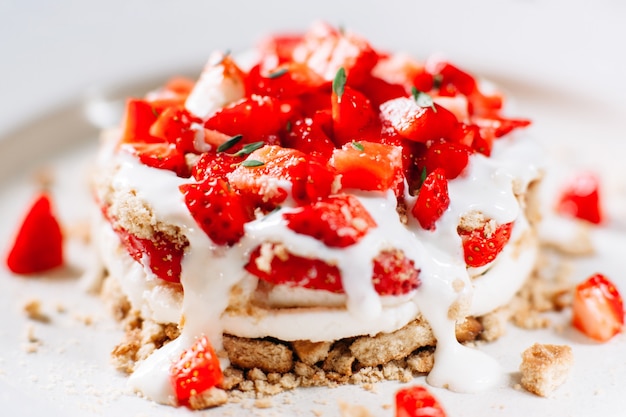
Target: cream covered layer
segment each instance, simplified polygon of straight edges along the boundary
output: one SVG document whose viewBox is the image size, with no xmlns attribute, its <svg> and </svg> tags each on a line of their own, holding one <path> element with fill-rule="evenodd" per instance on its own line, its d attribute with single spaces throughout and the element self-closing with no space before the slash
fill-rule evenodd
<svg viewBox="0 0 626 417">
<path fill-rule="evenodd" d="M 120 195 L 131 193 L 146 204 L 159 222 L 177 225 L 189 243 L 182 262 L 181 283 L 184 297 L 175 285 L 166 283 L 153 275 L 145 258 L 141 264 L 132 260 L 119 245 L 119 240 L 106 222 L 101 223 L 101 248 L 106 265 L 134 306 L 156 322 L 183 322 L 181 337 L 157 351 L 138 366 L 130 381 L 132 387 L 157 402 L 172 403 L 173 393 L 168 381 L 169 364 L 201 334 L 207 334 L 217 350 L 222 348 L 222 333 L 251 338 L 271 336 L 284 340 L 330 340 L 397 330 L 421 314 L 429 323 L 438 342 L 434 369 L 428 377 L 431 384 L 466 392 L 477 391 L 496 383 L 500 376 L 498 364 L 480 352 L 460 345 L 455 338 L 455 321 L 470 315 L 480 315 L 506 304 L 523 283 L 534 263 L 535 247 L 523 243 L 531 233 L 520 202 L 530 183 L 540 178 L 540 154 L 535 144 L 527 138 L 510 135 L 496 141 L 490 158 L 473 153 L 465 172 L 449 182 L 450 205 L 432 231 L 421 229 L 410 215 L 406 225 L 396 211 L 397 202 L 393 193 L 355 191 L 355 195 L 375 220 L 378 227 L 373 228 L 357 243 L 345 248 L 330 248 L 310 236 L 299 234 L 288 228 L 282 214 L 295 209 L 288 204 L 245 225 L 245 237 L 233 247 L 216 246 L 199 227 L 189 213 L 178 187 L 188 180 L 177 177 L 174 173 L 145 166 L 129 155 L 115 153 L 113 143 L 103 148 L 99 161 L 101 175 L 112 175 L 109 186 Z M 272 295 L 274 305 L 297 305 L 301 308 L 271 308 L 255 315 L 242 314 L 240 309 L 227 310 L 230 303 L 241 303 L 254 296 L 258 280 L 243 269 L 253 249 L 267 241 L 282 244 L 291 254 L 320 259 L 339 266 L 345 295 L 331 294 L 324 291 L 281 288 Z M 486 271 L 474 278 L 470 276 L 482 271 L 468 271 L 464 260 L 462 244 L 457 229 L 461 216 L 476 211 L 500 224 L 515 222 L 510 242 Z M 379 296 L 372 284 L 372 260 L 382 249 L 400 248 L 420 271 L 421 285 L 414 292 L 400 296 Z M 238 296 L 231 297 L 236 286 Z M 409 206 L 413 197 L 406 195 Z"/>
</svg>

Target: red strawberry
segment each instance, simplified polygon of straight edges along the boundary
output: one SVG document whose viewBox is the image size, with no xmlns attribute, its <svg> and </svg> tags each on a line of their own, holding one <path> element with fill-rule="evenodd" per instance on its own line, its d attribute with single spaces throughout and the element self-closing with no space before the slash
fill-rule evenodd
<svg viewBox="0 0 626 417">
<path fill-rule="evenodd" d="M 412 386 L 398 390 L 395 397 L 396 412 L 395 417 L 447 417 L 443 408 L 437 400 L 425 387 L 419 386 Z"/>
<path fill-rule="evenodd" d="M 324 157 L 329 158 L 335 148 L 334 144 L 324 130 L 324 121 L 322 115 L 317 115 L 312 118 L 299 119 L 293 123 L 291 129 L 287 134 L 283 142 L 284 146 L 302 151 L 306 154 L 318 154 Z M 330 127 L 332 131 L 332 121 Z"/>
<path fill-rule="evenodd" d="M 470 231 L 464 230 L 458 230 L 462 240 L 466 264 L 471 267 L 479 267 L 487 264 L 493 261 L 502 250 L 510 238 L 513 222 L 498 225 L 493 232 L 488 232 L 485 227 L 478 229 L 474 229 Z"/>
<path fill-rule="evenodd" d="M 246 80 L 248 87 L 248 94 L 254 94 L 270 96 L 278 98 L 295 98 L 307 93 L 313 93 L 328 82 L 312 70 L 306 65 L 302 63 L 292 62 L 288 62 L 273 68 L 263 75 L 261 65 L 256 65 L 250 71 Z"/>
<path fill-rule="evenodd" d="M 422 166 L 425 167 L 427 172 L 431 172 L 440 167 L 444 172 L 447 179 L 453 179 L 462 173 L 468 164 L 469 160 L 469 155 L 473 153 L 472 149 L 462 144 L 445 141 L 437 141 L 428 147 L 422 158 Z"/>
<path fill-rule="evenodd" d="M 160 114 L 150 128 L 150 135 L 161 138 L 165 141 L 176 145 L 176 148 L 182 153 L 197 153 L 195 145 L 196 130 L 192 128 L 192 124 L 200 124 L 202 120 L 192 115 L 182 106 L 168 107 Z"/>
<path fill-rule="evenodd" d="M 156 142 L 154 143 L 126 143 L 121 145 L 120 149 L 133 155 L 137 156 L 142 163 L 148 166 L 160 169 L 164 169 L 172 171 L 178 176 L 184 178 L 188 178 L 191 174 L 184 154 L 177 149 L 175 144 L 164 142 Z"/>
<path fill-rule="evenodd" d="M 364 141 L 345 144 L 341 149 L 335 149 L 330 162 L 341 176 L 341 184 L 343 189 L 354 189 L 384 191 L 397 188 L 403 182 L 403 170 L 402 149 L 396 146 Z"/>
<path fill-rule="evenodd" d="M 492 136 L 495 138 L 501 137 L 509 133 L 515 129 L 529 126 L 532 122 L 527 119 L 518 119 L 506 118 L 499 116 L 481 117 L 475 116 L 470 119 L 475 125 L 479 126 L 482 136 L 487 137 Z"/>
<path fill-rule="evenodd" d="M 450 202 L 448 191 L 448 184 L 445 176 L 445 172 L 442 168 L 438 168 L 427 175 L 418 193 L 415 204 L 412 209 L 412 214 L 419 222 L 422 228 L 429 230 L 434 230 L 436 221 L 442 216 L 449 206 Z"/>
<path fill-rule="evenodd" d="M 572 178 L 562 191 L 556 208 L 559 213 L 584 220 L 596 224 L 601 223 L 603 217 L 600 202 L 599 180 L 597 176 L 590 172 L 584 172 Z"/>
<path fill-rule="evenodd" d="M 573 317 L 572 322 L 575 327 L 591 338 L 600 342 L 605 342 L 623 330 L 624 322 L 624 309 L 622 297 L 613 283 L 601 274 L 595 274 L 577 286 L 575 290 L 572 308 Z"/>
<path fill-rule="evenodd" d="M 192 176 L 199 182 L 203 181 L 210 178 L 221 178 L 226 179 L 226 175 L 234 170 L 241 159 L 239 159 L 223 152 L 216 153 L 212 152 L 207 152 L 202 154 L 193 167 L 192 172 Z"/>
<path fill-rule="evenodd" d="M 404 97 L 400 97 L 383 103 L 380 107 L 380 115 L 384 126 L 393 127 L 402 137 L 419 142 L 427 142 L 432 140 L 447 139 L 453 136 L 458 122 L 453 113 L 443 107 L 433 103 L 432 106 L 420 106 L 414 98 Z"/>
<path fill-rule="evenodd" d="M 388 250 L 380 252 L 374 260 L 374 267 L 372 280 L 374 284 L 374 287 L 378 294 L 383 295 L 398 295 L 405 294 L 418 288 L 420 284 L 419 275 L 419 271 L 414 267 L 414 262 L 405 256 L 404 252 L 397 250 Z"/>
<path fill-rule="evenodd" d="M 264 281 L 277 285 L 285 285 L 339 293 L 344 293 L 340 272 L 337 266 L 329 264 L 319 259 L 313 259 L 294 255 L 286 251 L 284 247 L 274 244 L 256 248 L 251 255 L 250 260 L 245 267 L 247 271 Z M 399 295 L 407 293 L 419 287 L 419 270 L 415 269 L 413 261 L 405 257 L 403 252 L 396 250 L 389 250 L 380 252 L 373 260 L 373 273 L 372 280 L 375 290 L 381 295 Z"/>
<path fill-rule="evenodd" d="M 244 224 L 252 220 L 254 216 L 241 195 L 231 188 L 226 180 L 218 178 L 211 178 L 200 183 L 184 184 L 180 186 L 186 204 L 191 214 L 198 224 L 211 239 L 215 243 L 219 245 L 232 245 L 238 242 L 244 234 Z"/>
<path fill-rule="evenodd" d="M 342 92 L 334 88 L 331 98 L 332 102 L 333 136 L 335 143 L 340 146 L 353 141 L 360 141 L 377 140 L 380 136 L 380 124 L 378 116 L 374 110 L 370 101 L 365 95 L 358 91 L 344 85 Z"/>
<path fill-rule="evenodd" d="M 150 134 L 150 129 L 152 125 L 156 120 L 163 108 L 158 108 L 147 100 L 133 99 L 129 99 L 126 103 L 124 118 L 122 122 L 122 127 L 121 142 L 125 143 L 144 142 L 148 143 L 161 142 L 163 139 L 155 137 Z"/>
<path fill-rule="evenodd" d="M 346 194 L 342 194 L 329 197 L 300 208 L 293 212 L 283 214 L 289 228 L 298 233 L 314 237 L 330 247 L 346 247 L 358 242 L 367 233 L 370 228 L 376 227 L 375 221 L 355 196 Z"/>
<path fill-rule="evenodd" d="M 13 245 L 8 255 L 6 262 L 7 266 L 12 272 L 20 274 L 28 274 L 41 272 L 63 265 L 63 237 L 59 222 L 52 211 L 50 198 L 47 193 L 42 192 L 37 197 L 29 209 L 19 229 Z"/>
<path fill-rule="evenodd" d="M 220 384 L 223 380 L 223 376 L 218 358 L 214 350 L 206 336 L 201 336 L 186 350 L 182 352 L 180 358 L 173 363 L 170 368 L 170 382 L 174 390 L 179 404 L 187 404 L 190 398 Z"/>
</svg>

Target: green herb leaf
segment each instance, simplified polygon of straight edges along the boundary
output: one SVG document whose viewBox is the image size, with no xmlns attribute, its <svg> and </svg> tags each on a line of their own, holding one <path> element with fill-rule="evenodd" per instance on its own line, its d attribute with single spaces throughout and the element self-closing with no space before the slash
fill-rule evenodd
<svg viewBox="0 0 626 417">
<path fill-rule="evenodd" d="M 244 160 L 241 165 L 245 167 L 256 167 L 263 166 L 265 163 L 261 161 L 255 160 Z"/>
<path fill-rule="evenodd" d="M 436 74 L 433 78 L 433 88 L 436 89 L 440 89 L 442 84 L 443 78 L 444 77 L 440 74 Z"/>
<path fill-rule="evenodd" d="M 238 143 L 244 137 L 240 134 L 235 136 L 234 136 L 219 146 L 218 145 L 217 152 L 223 152 L 229 149 Z"/>
<path fill-rule="evenodd" d="M 292 124 L 290 120 L 289 119 L 286 123 L 285 129 L 287 132 L 291 132 L 292 130 Z"/>
<path fill-rule="evenodd" d="M 159 113 L 158 112 L 155 108 L 151 106 L 150 108 L 153 115 L 158 118 L 159 117 Z"/>
<path fill-rule="evenodd" d="M 427 172 L 426 167 L 423 167 L 422 171 L 421 172 L 420 178 L 420 182 L 419 189 L 422 186 L 427 176 Z"/>
<path fill-rule="evenodd" d="M 414 99 L 419 106 L 424 107 L 431 107 L 435 113 L 437 110 L 434 101 L 430 95 L 426 93 L 419 91 L 414 85 L 411 90 Z"/>
<path fill-rule="evenodd" d="M 231 156 L 238 157 L 239 157 L 247 155 L 264 146 L 265 146 L 265 142 L 261 141 L 260 141 L 252 143 L 248 144 L 247 144 L 240 150 Z"/>
<path fill-rule="evenodd" d="M 288 69 L 284 67 L 282 68 L 281 68 L 268 74 L 267 78 L 273 79 L 278 78 L 288 72 Z"/>
<path fill-rule="evenodd" d="M 337 72 L 332 84 L 332 88 L 334 93 L 336 94 L 338 98 L 341 98 L 345 90 L 345 86 L 347 78 L 345 70 L 342 66 Z"/>
<path fill-rule="evenodd" d="M 365 150 L 363 144 L 359 143 L 361 142 L 352 141 L 351 146 L 355 149 L 362 152 Z"/>
</svg>

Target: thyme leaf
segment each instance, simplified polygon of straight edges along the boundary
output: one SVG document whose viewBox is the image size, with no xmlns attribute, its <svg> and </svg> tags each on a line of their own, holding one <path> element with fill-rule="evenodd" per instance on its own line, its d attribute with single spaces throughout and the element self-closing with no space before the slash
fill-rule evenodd
<svg viewBox="0 0 626 417">
<path fill-rule="evenodd" d="M 239 157 L 247 155 L 253 152 L 258 149 L 262 148 L 265 144 L 265 142 L 261 141 L 257 141 L 259 142 L 254 142 L 246 145 L 242 147 L 243 148 L 231 156 L 238 157 Z"/>
<path fill-rule="evenodd" d="M 268 74 L 267 78 L 274 79 L 278 78 L 287 73 L 288 71 L 288 69 L 283 67 L 283 68 L 278 69 Z"/>
<path fill-rule="evenodd" d="M 417 104 L 421 107 L 431 107 L 435 113 L 437 110 L 433 98 L 429 94 L 419 91 L 414 85 L 411 89 L 413 97 Z"/>
<path fill-rule="evenodd" d="M 337 96 L 340 99 L 343 94 L 345 90 L 345 86 L 347 78 L 345 70 L 342 66 L 337 72 L 333 81 L 332 86 L 333 91 Z"/>
<path fill-rule="evenodd" d="M 252 167 L 256 167 L 263 166 L 265 163 L 261 161 L 257 160 L 246 160 L 241 163 L 242 166 L 252 168 Z"/>
<path fill-rule="evenodd" d="M 244 136 L 240 134 L 234 136 L 225 142 L 218 146 L 217 151 L 218 152 L 223 152 L 229 149 L 238 143 L 243 137 Z"/>
<path fill-rule="evenodd" d="M 359 142 L 355 141 L 352 141 L 351 146 L 355 149 L 362 152 L 365 150 L 363 144 Z"/>
</svg>

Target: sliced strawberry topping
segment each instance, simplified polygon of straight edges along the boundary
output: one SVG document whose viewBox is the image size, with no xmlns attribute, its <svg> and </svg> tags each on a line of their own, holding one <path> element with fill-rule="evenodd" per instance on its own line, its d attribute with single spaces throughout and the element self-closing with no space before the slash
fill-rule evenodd
<svg viewBox="0 0 626 417">
<path fill-rule="evenodd" d="M 395 397 L 396 417 L 446 417 L 446 413 L 441 405 L 437 400 L 425 387 L 419 386 L 412 386 L 398 390 Z"/>
<path fill-rule="evenodd" d="M 402 148 L 391 145 L 362 141 L 345 144 L 342 148 L 334 151 L 330 162 L 341 176 L 341 184 L 343 189 L 358 189 L 372 191 L 385 191 L 391 189 L 397 189 L 403 180 L 403 173 Z"/>
<path fill-rule="evenodd" d="M 151 167 L 173 171 L 178 177 L 186 178 L 191 175 L 190 169 L 183 153 L 178 150 L 175 144 L 164 142 L 157 142 L 153 143 L 132 143 L 122 144 L 120 149 L 138 157 L 143 164 Z"/>
<path fill-rule="evenodd" d="M 262 73 L 261 64 L 252 68 L 246 80 L 248 85 L 247 89 L 249 94 L 256 94 L 262 96 L 270 96 L 278 98 L 296 98 L 304 94 L 313 93 L 324 85 L 328 85 L 328 81 L 324 80 L 321 76 L 309 68 L 306 64 L 294 62 L 288 62 L 271 69 L 266 73 Z"/>
<path fill-rule="evenodd" d="M 347 86 L 340 88 L 333 88 L 332 100 L 333 137 L 336 144 L 340 146 L 353 141 L 362 141 L 377 140 L 380 136 L 380 122 L 377 114 L 374 110 L 370 101 L 364 94 Z"/>
<path fill-rule="evenodd" d="M 231 188 L 227 181 L 217 178 L 211 178 L 202 182 L 181 185 L 179 190 L 183 193 L 185 202 L 191 214 L 203 231 L 218 245 L 232 245 L 238 242 L 244 234 L 244 224 L 254 219 L 251 208 L 247 206 L 243 197 L 237 192 Z"/>
<path fill-rule="evenodd" d="M 170 382 L 174 390 L 179 404 L 187 405 L 191 397 L 198 395 L 207 390 L 221 384 L 223 377 L 218 357 L 206 336 L 201 336 L 186 350 L 180 356 L 170 367 Z"/>
<path fill-rule="evenodd" d="M 283 214 L 289 228 L 298 233 L 314 237 L 330 247 L 346 247 L 356 243 L 368 232 L 370 228 L 376 227 L 376 223 L 365 208 L 355 196 L 346 194 L 341 194 L 328 197 L 324 199 L 302 207 L 293 212 Z"/>
<path fill-rule="evenodd" d="M 332 120 L 329 119 L 327 125 L 323 112 L 312 118 L 297 119 L 292 125 L 291 129 L 286 136 L 283 142 L 284 146 L 296 149 L 307 154 L 318 154 L 323 157 L 329 158 L 335 148 L 334 144 L 326 132 L 325 128 L 332 132 Z"/>
<path fill-rule="evenodd" d="M 602 274 L 594 274 L 576 287 L 572 307 L 573 316 L 572 321 L 573 325 L 587 336 L 600 342 L 605 342 L 623 330 L 624 322 L 624 310 L 622 297 L 613 283 Z"/>
<path fill-rule="evenodd" d="M 155 137 L 162 138 L 163 140 L 176 145 L 176 147 L 181 153 L 196 152 L 195 141 L 197 131 L 191 127 L 194 123 L 199 125 L 202 120 L 190 114 L 181 104 L 180 106 L 171 107 L 164 109 L 150 128 L 150 135 Z"/>
<path fill-rule="evenodd" d="M 28 274 L 46 271 L 62 265 L 64 261 L 63 254 L 63 237 L 60 225 L 52 210 L 50 196 L 43 191 L 36 198 L 27 212 L 17 233 L 15 240 L 6 260 L 7 267 L 13 272 L 19 274 Z"/>
<path fill-rule="evenodd" d="M 487 264 L 493 261 L 502 250 L 510 238 L 513 222 L 499 225 L 493 230 L 486 225 L 482 228 L 469 231 L 465 230 L 458 230 L 462 240 L 466 264 L 471 267 L 479 267 Z"/>
<path fill-rule="evenodd" d="M 383 103 L 380 107 L 380 115 L 384 125 L 389 126 L 396 130 L 400 135 L 408 139 L 420 142 L 425 142 L 433 140 L 446 139 L 453 136 L 457 124 L 457 120 L 453 113 L 441 106 L 434 103 L 429 106 L 421 106 L 414 98 L 402 97 Z"/>
<path fill-rule="evenodd" d="M 557 211 L 562 214 L 587 221 L 591 223 L 598 224 L 602 222 L 603 218 L 600 201 L 600 190 L 599 179 L 594 173 L 588 172 L 583 172 L 574 177 L 567 183 L 562 191 L 557 204 Z"/>
<path fill-rule="evenodd" d="M 163 140 L 150 134 L 150 130 L 152 125 L 157 119 L 163 108 L 158 108 L 153 104 L 146 100 L 136 99 L 127 100 L 122 126 L 121 143 L 137 143 L 142 142 L 149 143 L 162 142 Z"/>
<path fill-rule="evenodd" d="M 339 267 L 327 263 L 321 260 L 298 256 L 291 254 L 281 245 L 265 244 L 254 250 L 245 269 L 262 280 L 275 285 L 284 285 L 319 290 L 323 290 L 335 293 L 344 293 Z M 381 295 L 401 295 L 417 289 L 420 285 L 419 270 L 416 270 L 412 261 L 405 257 L 403 252 L 396 250 L 387 250 L 379 253 L 373 260 L 373 271 L 372 280 L 375 290 Z"/>
<path fill-rule="evenodd" d="M 459 176 L 465 169 L 469 161 L 469 156 L 474 152 L 471 148 L 459 143 L 444 141 L 436 141 L 429 146 L 421 158 L 421 163 L 427 172 L 432 172 L 438 168 L 442 170 L 448 179 L 453 179 Z"/>
<path fill-rule="evenodd" d="M 426 176 L 417 196 L 416 202 L 411 211 L 413 215 L 424 229 L 429 230 L 434 230 L 436 222 L 448 208 L 450 203 L 450 199 L 448 193 L 448 186 L 444 169 L 438 168 Z"/>
<path fill-rule="evenodd" d="M 193 167 L 192 172 L 192 176 L 199 182 L 212 178 L 219 178 L 226 179 L 227 174 L 233 171 L 242 160 L 230 154 L 223 152 L 216 153 L 214 152 L 207 152 L 202 154 Z"/>
</svg>

